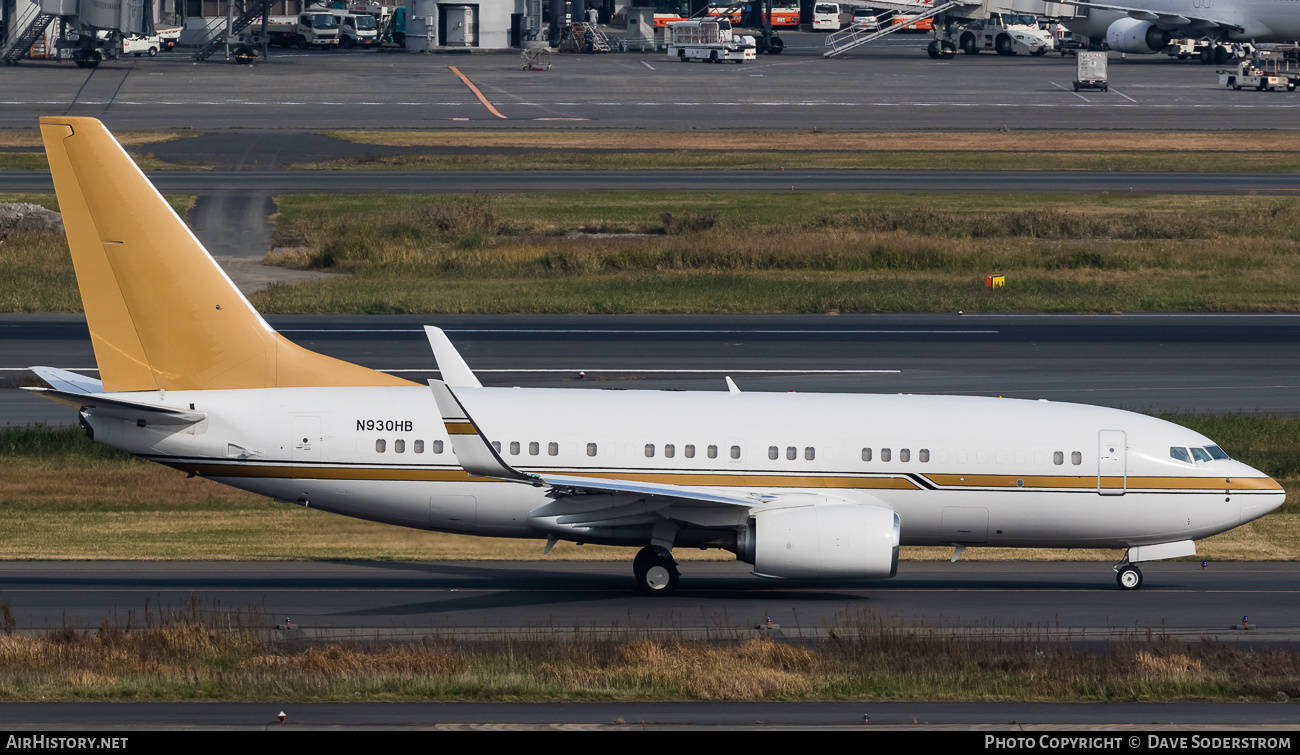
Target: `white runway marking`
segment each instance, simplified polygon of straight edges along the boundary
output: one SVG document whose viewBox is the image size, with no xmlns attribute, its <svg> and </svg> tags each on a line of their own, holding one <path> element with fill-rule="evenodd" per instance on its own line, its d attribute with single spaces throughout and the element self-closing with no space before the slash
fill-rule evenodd
<svg viewBox="0 0 1300 755">
<path fill-rule="evenodd" d="M 829 334 L 998 334 L 998 330 L 805 330 L 783 329 L 638 329 L 625 330 L 615 329 L 526 329 L 490 328 L 472 329 L 443 329 L 448 333 L 536 333 L 540 334 L 561 333 L 580 333 L 617 335 L 630 334 Z M 423 333 L 423 328 L 396 327 L 373 329 L 287 329 L 276 331 L 280 333 L 377 333 L 400 332 Z"/>
<path fill-rule="evenodd" d="M 606 369 L 572 368 L 558 369 L 551 368 L 539 369 L 474 369 L 475 373 L 561 373 L 576 374 L 582 372 L 589 374 L 598 373 L 617 373 L 696 374 L 900 374 L 901 370 L 879 369 L 873 370 L 785 369 L 647 369 L 631 367 L 619 369 L 614 368 Z M 391 374 L 402 373 L 428 373 L 441 372 L 436 368 L 424 369 L 382 369 L 377 371 Z"/>
<path fill-rule="evenodd" d="M 1070 92 L 1081 99 L 1085 102 L 1092 102 L 1081 95 L 1076 91 L 1072 91 L 1060 85 L 1055 82 L 1049 81 L 1052 85 L 1064 91 Z"/>
<path fill-rule="evenodd" d="M 1117 90 L 1111 88 L 1108 90 L 1117 93 L 1122 97 L 1131 101 L 1132 102 L 1136 103 L 1137 101 L 1130 97 Z"/>
<path fill-rule="evenodd" d="M 645 61 L 640 61 L 641 64 L 647 68 L 651 70 L 656 70 L 656 69 Z"/>
</svg>

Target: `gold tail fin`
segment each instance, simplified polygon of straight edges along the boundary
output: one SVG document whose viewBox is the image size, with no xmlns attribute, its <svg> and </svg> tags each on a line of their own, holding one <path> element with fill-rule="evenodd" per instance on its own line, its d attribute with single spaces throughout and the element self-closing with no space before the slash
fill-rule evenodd
<svg viewBox="0 0 1300 755">
<path fill-rule="evenodd" d="M 277 334 L 257 313 L 98 119 L 79 117 L 42 117 L 41 128 L 100 374 L 106 391 L 264 388 L 269 387 L 411 385 L 409 381 L 303 349 Z"/>
</svg>

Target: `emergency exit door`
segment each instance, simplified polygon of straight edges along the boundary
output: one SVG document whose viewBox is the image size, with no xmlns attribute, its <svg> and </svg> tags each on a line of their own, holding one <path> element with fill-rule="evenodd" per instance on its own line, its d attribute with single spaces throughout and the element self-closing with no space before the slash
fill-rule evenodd
<svg viewBox="0 0 1300 755">
<path fill-rule="evenodd" d="M 1126 491 L 1126 435 L 1124 431 L 1110 430 L 1100 430 L 1098 442 L 1098 493 L 1104 495 L 1123 495 Z"/>
</svg>

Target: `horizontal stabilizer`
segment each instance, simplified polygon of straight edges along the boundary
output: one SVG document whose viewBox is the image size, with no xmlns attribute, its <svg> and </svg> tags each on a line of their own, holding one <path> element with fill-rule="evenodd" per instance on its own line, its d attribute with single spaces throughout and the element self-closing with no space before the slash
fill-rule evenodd
<svg viewBox="0 0 1300 755">
<path fill-rule="evenodd" d="M 38 388 L 24 388 L 48 399 L 99 416 L 152 425 L 169 425 L 180 426 L 194 424 L 206 419 L 208 415 L 204 412 L 150 404 L 77 392 Z"/>
<path fill-rule="evenodd" d="M 62 369 L 40 366 L 30 367 L 35 374 L 56 390 L 71 393 L 104 393 L 104 387 L 100 380 Z"/>
</svg>

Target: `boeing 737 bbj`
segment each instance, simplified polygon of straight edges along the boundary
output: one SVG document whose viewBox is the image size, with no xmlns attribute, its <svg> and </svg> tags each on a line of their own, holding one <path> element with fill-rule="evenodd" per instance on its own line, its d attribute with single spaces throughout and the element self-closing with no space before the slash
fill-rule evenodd
<svg viewBox="0 0 1300 755">
<path fill-rule="evenodd" d="M 1169 422 L 1123 411 L 1076 404 L 971 397 L 743 393 L 728 381 L 727 392 L 484 388 L 439 329 L 426 329 L 443 379 L 419 384 L 302 349 L 271 330 L 99 121 L 89 118 L 42 118 L 42 131 L 101 379 L 50 368 L 32 368 L 52 387 L 36 391 L 76 408 L 92 439 L 188 473 L 304 506 L 402 526 L 486 536 L 568 541 L 642 547 L 632 564 L 638 588 L 648 594 L 670 594 L 679 582 L 674 547 L 722 548 L 765 577 L 816 580 L 881 579 L 895 575 L 900 545 L 977 546 L 1128 549 L 1115 569 L 1120 587 L 1135 590 L 1143 580 L 1136 563 L 1194 554 L 1194 540 L 1231 529 L 1280 507 L 1285 494 L 1275 480 L 1227 456 L 1211 439 Z"/>
</svg>

